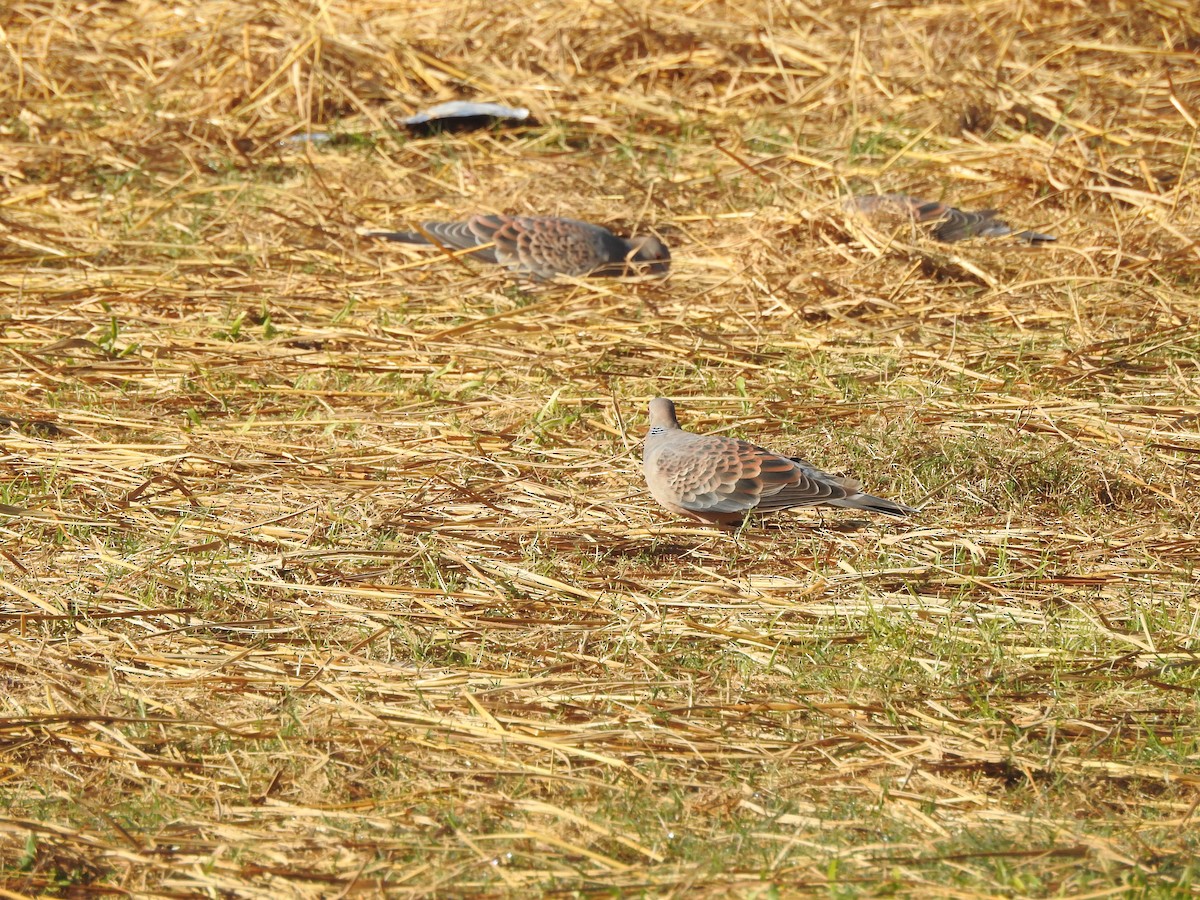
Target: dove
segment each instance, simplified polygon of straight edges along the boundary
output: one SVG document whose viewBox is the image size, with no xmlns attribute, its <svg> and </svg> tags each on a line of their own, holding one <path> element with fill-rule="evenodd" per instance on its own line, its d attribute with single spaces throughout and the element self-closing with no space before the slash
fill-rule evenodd
<svg viewBox="0 0 1200 900">
<path fill-rule="evenodd" d="M 802 459 L 781 455 L 746 441 L 724 436 L 694 434 L 681 430 L 672 400 L 657 397 L 649 403 L 650 429 L 644 442 L 643 465 L 647 486 L 651 494 L 666 510 L 723 527 L 737 526 L 749 515 L 773 513 L 791 508 L 825 504 L 903 517 L 916 514 L 917 509 L 861 492 L 857 480 L 827 474 Z"/>
<path fill-rule="evenodd" d="M 516 123 L 533 124 L 529 109 L 522 107 L 514 108 L 499 104 L 468 101 L 451 101 L 442 103 L 398 121 L 416 135 L 427 135 L 442 132 L 453 132 L 475 130 L 497 123 Z"/>
<path fill-rule="evenodd" d="M 846 208 L 881 222 L 894 224 L 915 223 L 932 225 L 932 236 L 939 241 L 953 242 L 976 236 L 989 237 L 1011 236 L 1016 239 L 1032 244 L 1056 241 L 1057 237 L 1032 231 L 1013 232 L 1010 226 L 998 217 L 999 210 L 966 211 L 935 201 L 926 201 L 903 194 L 883 194 L 852 197 L 846 202 Z"/>
<path fill-rule="evenodd" d="M 365 231 L 365 236 L 412 244 L 435 244 L 448 249 L 474 250 L 471 255 L 490 263 L 496 263 L 516 272 L 545 281 L 557 275 L 582 276 L 587 275 L 664 274 L 669 266 L 670 255 L 666 246 L 654 236 L 619 238 L 607 229 L 590 223 L 558 217 L 493 215 L 480 214 L 459 222 L 423 222 L 420 232 Z"/>
</svg>

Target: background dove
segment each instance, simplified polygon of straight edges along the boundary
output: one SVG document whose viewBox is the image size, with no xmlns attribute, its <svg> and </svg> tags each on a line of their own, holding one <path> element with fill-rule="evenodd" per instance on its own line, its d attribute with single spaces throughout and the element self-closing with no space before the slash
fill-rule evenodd
<svg viewBox="0 0 1200 900">
<path fill-rule="evenodd" d="M 473 256 L 540 279 L 548 279 L 560 274 L 573 276 L 636 274 L 640 272 L 663 275 L 669 267 L 670 254 L 666 246 L 653 235 L 621 239 L 602 226 L 565 218 L 532 216 L 476 215 L 462 222 L 424 222 L 421 226 L 426 234 L 415 232 L 367 232 L 366 236 L 413 244 L 439 244 L 447 248 L 465 250 L 478 247 Z"/>
<path fill-rule="evenodd" d="M 650 493 L 665 509 L 709 523 L 727 526 L 739 524 L 747 515 L 777 512 L 789 508 L 824 504 L 865 510 L 901 517 L 917 513 L 913 508 L 861 492 L 857 480 L 826 474 L 802 459 L 780 455 L 748 442 L 724 436 L 691 434 L 680 429 L 672 401 L 658 397 L 650 402 L 650 429 L 643 448 L 644 473 Z"/>
<path fill-rule="evenodd" d="M 932 224 L 932 236 L 939 241 L 952 242 L 976 236 L 993 237 L 1010 235 L 1015 238 L 1033 244 L 1058 240 L 1053 236 L 1031 231 L 1013 233 L 1011 227 L 998 217 L 998 210 L 965 211 L 936 201 L 926 201 L 903 194 L 884 194 L 853 197 L 846 202 L 846 208 L 882 222 Z"/>
<path fill-rule="evenodd" d="M 439 104 L 397 121 L 416 134 L 425 135 L 443 132 L 455 132 L 481 129 L 497 123 L 521 123 L 527 125 L 534 124 L 529 109 L 522 107 L 515 108 L 493 103 L 466 101 L 452 101 Z"/>
</svg>

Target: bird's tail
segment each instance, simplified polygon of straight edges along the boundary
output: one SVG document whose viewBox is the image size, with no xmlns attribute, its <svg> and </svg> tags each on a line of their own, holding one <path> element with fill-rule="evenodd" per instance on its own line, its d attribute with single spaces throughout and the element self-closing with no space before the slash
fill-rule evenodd
<svg viewBox="0 0 1200 900">
<path fill-rule="evenodd" d="M 872 495 L 859 492 L 838 500 L 826 501 L 831 505 L 868 511 L 898 517 L 905 517 L 918 514 L 919 510 L 899 503 Z"/>
<path fill-rule="evenodd" d="M 1032 244 L 1037 244 L 1047 242 L 1053 242 L 1057 240 L 1056 236 L 1030 231 L 1023 231 L 1011 235 L 1016 239 Z"/>
<path fill-rule="evenodd" d="M 431 242 L 423 235 L 417 232 L 405 231 L 362 231 L 360 236 L 381 239 L 396 242 L 427 245 Z"/>
</svg>

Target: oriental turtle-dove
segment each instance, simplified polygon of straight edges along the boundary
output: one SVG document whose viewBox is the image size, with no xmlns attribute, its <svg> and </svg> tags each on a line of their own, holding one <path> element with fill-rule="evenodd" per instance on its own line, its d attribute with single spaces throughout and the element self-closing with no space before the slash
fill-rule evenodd
<svg viewBox="0 0 1200 900">
<path fill-rule="evenodd" d="M 780 455 L 746 441 L 724 436 L 691 434 L 680 429 L 672 401 L 656 397 L 649 406 L 651 428 L 645 440 L 643 455 L 644 474 L 650 493 L 665 509 L 708 523 L 729 527 L 741 523 L 748 515 L 771 513 L 791 508 L 824 504 L 864 510 L 900 517 L 918 513 L 914 508 L 861 492 L 857 480 L 827 474 L 802 459 Z"/>
<path fill-rule="evenodd" d="M 1053 236 L 1031 231 L 1013 232 L 1010 226 L 998 217 L 998 210 L 965 211 L 940 202 L 923 200 L 903 194 L 881 194 L 850 197 L 845 207 L 881 224 L 890 225 L 916 224 L 931 225 L 931 235 L 939 241 L 953 242 L 977 236 L 988 237 L 1010 236 L 1033 245 L 1058 240 Z"/>
<path fill-rule="evenodd" d="M 434 244 L 453 250 L 471 250 L 471 256 L 538 279 L 550 279 L 556 275 L 583 276 L 589 275 L 664 274 L 669 266 L 670 255 L 666 246 L 655 236 L 643 236 L 626 239 L 618 237 L 604 227 L 585 222 L 558 217 L 493 215 L 480 214 L 459 222 L 423 222 L 419 231 L 382 232 L 368 231 L 365 236 L 412 244 Z"/>
</svg>

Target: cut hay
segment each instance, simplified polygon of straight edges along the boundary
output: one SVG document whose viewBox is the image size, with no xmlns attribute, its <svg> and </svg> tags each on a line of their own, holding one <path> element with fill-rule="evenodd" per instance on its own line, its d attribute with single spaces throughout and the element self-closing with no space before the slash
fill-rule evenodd
<svg viewBox="0 0 1200 900">
<path fill-rule="evenodd" d="M 0 347 L 0 664 L 3 668 L 0 884 L 5 896 L 786 896 L 814 892 L 970 897 L 1195 892 L 1197 854 L 1200 415 L 1199 15 L 1191 2 L 1055 4 L 689 3 L 93 3 L 17 0 L 0 11 Z M 733 539 L 663 515 L 642 488 L 639 453 L 647 399 L 679 399 L 692 430 L 738 435 L 862 478 L 873 492 L 924 508 L 913 523 L 871 523 L 841 512 L 786 515 Z M 669 279 L 517 283 L 495 268 L 372 242 L 356 233 L 483 211 L 564 215 L 666 239 L 674 259 Z M 910 231 L 862 228 L 842 208 L 848 194 L 897 192 L 1005 213 L 1009 221 L 1060 237 L 1046 248 L 983 240 L 944 246 Z M 414 139 L 396 121 L 459 98 L 528 108 L 536 124 Z"/>
</svg>

